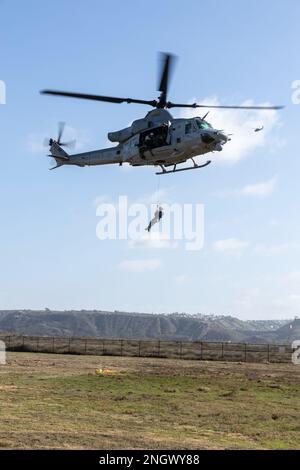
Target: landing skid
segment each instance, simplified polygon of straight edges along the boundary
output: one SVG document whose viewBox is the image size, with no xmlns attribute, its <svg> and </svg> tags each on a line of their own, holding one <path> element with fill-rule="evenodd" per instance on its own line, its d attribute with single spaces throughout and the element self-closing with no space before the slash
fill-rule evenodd
<svg viewBox="0 0 300 470">
<path fill-rule="evenodd" d="M 194 162 L 193 166 L 181 168 L 177 169 L 176 166 L 178 165 L 174 164 L 173 170 L 166 170 L 166 168 L 162 165 L 158 165 L 161 167 L 162 171 L 154 174 L 158 175 L 173 173 L 183 171 L 192 170 L 202 168 L 207 166 L 212 162 L 209 160 L 205 163 L 200 165 L 195 163 L 195 162 L 192 158 L 193 164 Z"/>
</svg>

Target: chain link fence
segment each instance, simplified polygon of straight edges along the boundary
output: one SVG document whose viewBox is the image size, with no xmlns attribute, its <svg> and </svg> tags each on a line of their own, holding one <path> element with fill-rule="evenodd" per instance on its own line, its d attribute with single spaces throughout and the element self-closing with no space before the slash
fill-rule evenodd
<svg viewBox="0 0 300 470">
<path fill-rule="evenodd" d="M 291 345 L 235 343 L 224 342 L 184 341 L 157 341 L 129 339 L 91 338 L 71 337 L 48 337 L 8 335 L 6 336 L 0 336 L 0 340 L 4 341 L 6 346 L 6 351 L 21 351 L 45 353 L 66 354 L 122 356 L 169 358 L 203 360 L 229 361 L 240 362 L 291 362 L 292 350 Z"/>
</svg>

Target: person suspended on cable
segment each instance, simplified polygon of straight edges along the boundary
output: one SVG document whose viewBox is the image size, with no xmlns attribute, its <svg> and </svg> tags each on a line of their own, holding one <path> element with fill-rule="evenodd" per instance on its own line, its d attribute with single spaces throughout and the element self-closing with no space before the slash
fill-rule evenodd
<svg viewBox="0 0 300 470">
<path fill-rule="evenodd" d="M 154 214 L 154 216 L 149 223 L 148 227 L 144 230 L 147 230 L 149 233 L 152 227 L 152 226 L 159 222 L 163 216 L 163 209 L 161 206 L 157 205 L 157 208 Z"/>
</svg>

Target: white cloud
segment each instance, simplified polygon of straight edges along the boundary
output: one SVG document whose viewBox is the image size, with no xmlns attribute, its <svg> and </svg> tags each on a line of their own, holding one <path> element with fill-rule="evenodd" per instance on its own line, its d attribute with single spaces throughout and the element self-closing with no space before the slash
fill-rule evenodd
<svg viewBox="0 0 300 470">
<path fill-rule="evenodd" d="M 215 241 L 212 246 L 214 251 L 224 253 L 235 254 L 240 255 L 249 245 L 249 243 L 245 241 L 240 240 L 236 238 L 229 238 L 227 239 Z"/>
<path fill-rule="evenodd" d="M 120 195 L 117 201 L 115 202 L 110 199 L 111 198 L 104 194 L 103 195 L 97 196 L 94 200 L 94 205 L 98 207 L 102 205 L 108 205 L 114 208 L 115 213 L 117 214 L 121 212 L 125 214 L 129 213 L 128 212 L 128 209 L 131 203 L 126 195 Z"/>
<path fill-rule="evenodd" d="M 265 281 L 266 281 L 272 285 L 278 284 L 279 285 L 289 289 L 298 290 L 300 285 L 300 271 L 291 271 L 280 275 L 272 274 L 264 277 Z"/>
<path fill-rule="evenodd" d="M 300 283 L 300 271 L 293 271 L 288 274 L 288 278 L 290 281 Z"/>
<path fill-rule="evenodd" d="M 241 195 L 254 196 L 259 196 L 263 197 L 268 196 L 273 193 L 277 181 L 277 177 L 273 177 L 272 179 L 262 182 L 254 184 L 250 184 L 243 187 L 239 192 Z"/>
<path fill-rule="evenodd" d="M 300 248 L 300 243 L 295 243 L 291 242 L 289 243 L 267 244 L 259 244 L 255 245 L 253 251 L 257 254 L 267 255 L 268 256 L 284 254 L 288 252 L 297 250 L 297 252 Z"/>
<path fill-rule="evenodd" d="M 32 133 L 28 135 L 27 140 L 27 147 L 28 151 L 32 154 L 45 154 L 46 152 L 46 145 L 43 144 L 46 143 L 46 139 L 43 136 Z"/>
<path fill-rule="evenodd" d="M 274 136 L 272 136 L 272 142 L 269 138 L 273 130 L 279 127 L 279 112 L 275 110 L 246 110 L 230 109 L 226 110 L 222 109 L 211 109 L 210 113 L 207 119 L 211 122 L 214 128 L 220 129 L 224 130 L 226 134 L 233 134 L 230 141 L 225 144 L 223 150 L 219 153 L 217 152 L 213 155 L 217 156 L 216 160 L 221 161 L 234 163 L 245 157 L 256 149 L 270 144 L 270 148 L 274 148 Z M 213 96 L 202 100 L 192 99 L 191 102 L 196 102 L 203 104 L 219 105 L 220 103 L 217 97 Z M 200 113 L 199 109 L 189 109 L 182 112 L 183 117 L 196 116 Z M 246 106 L 254 105 L 253 100 L 247 100 L 240 104 Z M 260 132 L 255 133 L 254 128 L 263 125 L 264 129 Z M 262 103 L 261 106 L 271 105 L 269 103 Z M 280 144 L 281 148 L 283 144 L 281 140 Z M 276 140 L 275 145 L 279 145 Z"/>
<path fill-rule="evenodd" d="M 281 291 L 280 286 L 276 286 L 276 291 L 273 289 L 267 291 L 263 290 L 254 295 L 248 295 L 247 293 L 238 297 L 233 303 L 233 310 L 238 312 L 238 317 L 248 319 L 276 319 L 291 318 L 299 313 L 300 301 L 300 297 L 296 294 L 287 294 Z"/>
<path fill-rule="evenodd" d="M 288 299 L 291 303 L 297 303 L 299 307 L 300 305 L 300 294 L 289 294 Z"/>
<path fill-rule="evenodd" d="M 134 248 L 157 249 L 163 248 L 164 249 L 171 248 L 169 249 L 174 249 L 178 247 L 178 242 L 168 239 L 158 232 L 147 232 L 139 238 L 132 240 L 128 242 L 129 247 Z"/>
<path fill-rule="evenodd" d="M 253 302 L 258 297 L 260 293 L 260 289 L 258 288 L 251 288 L 247 289 L 238 296 L 234 303 L 239 308 L 243 308 L 250 307 Z"/>
<path fill-rule="evenodd" d="M 125 260 L 120 263 L 119 263 L 118 267 L 119 269 L 131 272 L 139 273 L 147 271 L 153 271 L 158 269 L 161 265 L 161 260 L 156 258 L 152 258 L 154 259 L 145 259 L 129 260 Z"/>
<path fill-rule="evenodd" d="M 108 202 L 109 200 L 108 196 L 106 195 L 100 195 L 95 198 L 93 202 L 95 206 L 99 206 L 100 205 Z"/>
<path fill-rule="evenodd" d="M 273 306 L 281 311 L 288 313 L 289 316 L 294 316 L 299 314 L 300 304 L 300 295 L 296 293 L 290 293 L 292 294 L 284 295 L 281 297 L 275 298 L 273 301 Z"/>
<path fill-rule="evenodd" d="M 175 281 L 176 285 L 180 286 L 185 284 L 187 283 L 189 278 L 188 277 L 188 276 L 184 274 L 180 274 L 180 275 L 175 276 Z"/>
<path fill-rule="evenodd" d="M 235 254 L 241 255 L 244 252 L 246 248 L 253 254 L 268 256 L 281 255 L 300 250 L 300 243 L 293 242 L 287 243 L 262 244 L 257 244 L 253 245 L 246 241 L 243 241 L 236 238 L 227 238 L 229 239 L 219 240 L 213 243 L 212 247 L 215 252 Z M 296 280 L 300 277 L 300 273 L 295 272 L 285 276 L 285 279 Z"/>
<path fill-rule="evenodd" d="M 280 220 L 277 218 L 271 218 L 269 222 L 269 225 L 273 227 L 276 227 L 280 225 Z"/>
<path fill-rule="evenodd" d="M 150 194 L 144 196 L 140 198 L 137 202 L 143 204 L 149 205 L 150 204 L 155 204 L 162 203 L 162 201 L 166 202 L 170 189 L 171 188 L 162 188 L 157 190 Z"/>
<path fill-rule="evenodd" d="M 265 197 L 270 196 L 273 192 L 275 188 L 277 181 L 277 176 L 275 176 L 268 180 L 257 183 L 245 185 L 245 186 L 239 189 L 235 189 L 219 191 L 215 193 L 216 196 L 222 198 L 234 196 L 244 196 Z"/>
<path fill-rule="evenodd" d="M 120 195 L 116 202 L 110 200 L 110 198 L 106 195 L 101 195 L 95 198 L 94 204 L 97 205 L 104 203 L 108 203 L 112 204 L 115 208 L 117 212 L 122 210 L 127 211 L 130 205 L 138 204 L 142 204 L 146 206 L 150 206 L 150 214 L 156 210 L 156 204 L 163 204 L 167 202 L 168 196 L 171 188 L 162 188 L 151 193 L 140 197 L 140 198 L 134 200 L 130 200 L 130 198 L 126 195 Z"/>
</svg>

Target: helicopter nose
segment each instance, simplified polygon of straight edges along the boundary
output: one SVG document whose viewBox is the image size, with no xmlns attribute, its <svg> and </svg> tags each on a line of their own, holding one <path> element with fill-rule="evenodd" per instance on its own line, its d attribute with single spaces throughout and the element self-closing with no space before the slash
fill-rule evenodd
<svg viewBox="0 0 300 470">
<path fill-rule="evenodd" d="M 220 142 L 224 141 L 222 142 L 226 143 L 227 142 L 229 138 L 228 137 L 223 131 L 217 131 L 216 136 L 217 140 Z"/>
</svg>

